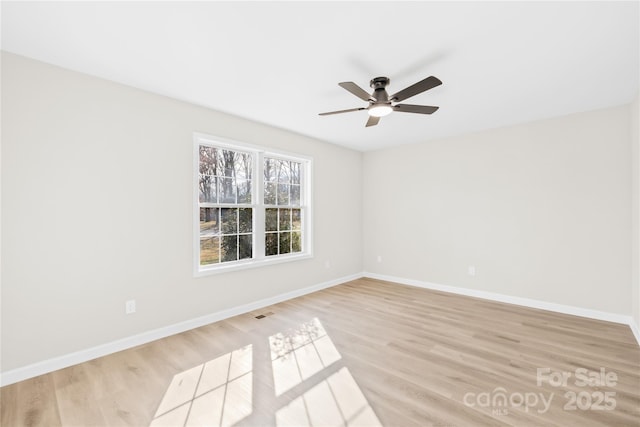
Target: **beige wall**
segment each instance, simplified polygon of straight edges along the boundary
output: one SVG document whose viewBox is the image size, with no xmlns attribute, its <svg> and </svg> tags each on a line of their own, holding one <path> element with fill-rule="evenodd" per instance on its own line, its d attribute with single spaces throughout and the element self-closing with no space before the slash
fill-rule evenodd
<svg viewBox="0 0 640 427">
<path fill-rule="evenodd" d="M 635 101 L 631 104 L 630 111 L 630 119 L 632 154 L 632 213 L 633 211 L 632 223 L 632 303 L 633 307 L 632 314 L 637 328 L 640 332 L 640 143 L 639 139 L 640 123 L 640 96 L 636 96 Z"/>
<path fill-rule="evenodd" d="M 629 106 L 623 106 L 419 144 L 364 153 L 363 263 L 365 272 L 460 287 L 626 315 L 631 315 L 630 287 L 631 279 L 631 173 L 629 133 Z M 476 266 L 476 277 L 468 276 L 468 265 Z"/>
<path fill-rule="evenodd" d="M 361 153 L 192 105 L 9 54 L 2 54 L 2 371 L 6 371 L 210 313 L 361 272 Z M 192 270 L 192 134 L 194 130 L 310 156 L 314 158 L 315 248 L 314 259 L 195 279 Z M 124 314 L 124 300 L 136 298 L 138 313 L 128 316 Z"/>
</svg>

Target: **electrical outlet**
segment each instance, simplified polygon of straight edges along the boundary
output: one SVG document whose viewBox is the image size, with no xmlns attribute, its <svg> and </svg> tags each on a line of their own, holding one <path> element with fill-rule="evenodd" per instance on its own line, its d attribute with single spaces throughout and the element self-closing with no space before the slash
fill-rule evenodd
<svg viewBox="0 0 640 427">
<path fill-rule="evenodd" d="M 475 266 L 471 265 L 469 265 L 468 268 L 468 275 L 471 276 L 475 276 L 476 274 L 476 270 Z"/>
<path fill-rule="evenodd" d="M 128 314 L 132 314 L 136 312 L 136 300 L 129 300 L 125 302 L 125 313 Z"/>
<path fill-rule="evenodd" d="M 380 263 L 382 262 L 382 258 L 381 255 L 378 255 L 377 258 L 377 262 Z"/>
<path fill-rule="evenodd" d="M 325 265 L 325 269 L 330 269 L 331 267 L 331 262 L 330 260 L 326 260 L 324 264 Z"/>
</svg>

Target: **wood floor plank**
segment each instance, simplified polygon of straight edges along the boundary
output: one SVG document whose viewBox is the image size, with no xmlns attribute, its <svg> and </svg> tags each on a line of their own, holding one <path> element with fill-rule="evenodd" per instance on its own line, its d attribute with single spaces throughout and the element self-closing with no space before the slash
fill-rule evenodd
<svg viewBox="0 0 640 427">
<path fill-rule="evenodd" d="M 0 389 L 0 419 L 3 426 L 94 426 L 204 425 L 269 426 L 301 425 L 432 426 L 640 426 L 640 350 L 628 326 L 364 278 L 287 301 Z M 602 369 L 617 376 L 615 384 L 580 385 L 576 383 L 578 370 L 595 375 Z M 605 393 L 610 393 L 616 408 L 595 410 L 589 408 Z M 550 375 L 571 375 L 565 384 L 553 384 Z M 548 369 L 546 378 L 538 385 L 538 369 Z"/>
<path fill-rule="evenodd" d="M 73 366 L 52 373 L 53 380 L 60 418 L 58 422 L 62 425 L 77 426 L 99 426 L 106 425 L 106 421 L 102 415 L 100 408 L 96 405 L 97 397 L 97 385 L 93 378 L 87 375 L 86 363 Z"/>
<path fill-rule="evenodd" d="M 0 398 L 2 414 L 2 420 L 1 425 L 11 426 L 16 425 L 14 420 L 22 420 L 20 425 L 31 426 L 57 426 L 61 425 L 54 389 L 54 385 L 51 376 L 45 375 L 40 376 L 0 389 Z"/>
</svg>

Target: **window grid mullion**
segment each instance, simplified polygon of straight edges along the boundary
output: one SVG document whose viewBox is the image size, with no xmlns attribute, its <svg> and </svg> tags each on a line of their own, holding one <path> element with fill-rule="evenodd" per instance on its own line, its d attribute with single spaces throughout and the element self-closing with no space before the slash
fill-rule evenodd
<svg viewBox="0 0 640 427">
<path fill-rule="evenodd" d="M 253 242 L 254 250 L 254 259 L 265 259 L 265 241 L 266 237 L 265 230 L 265 218 L 264 195 L 264 153 L 258 152 L 255 156 L 255 166 L 256 176 L 254 188 L 255 192 L 252 199 L 255 203 L 254 228 Z"/>
</svg>

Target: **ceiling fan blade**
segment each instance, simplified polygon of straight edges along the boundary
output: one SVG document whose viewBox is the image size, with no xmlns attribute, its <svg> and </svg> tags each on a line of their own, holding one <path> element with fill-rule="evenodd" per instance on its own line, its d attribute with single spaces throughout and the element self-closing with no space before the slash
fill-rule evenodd
<svg viewBox="0 0 640 427">
<path fill-rule="evenodd" d="M 380 117 L 373 116 L 369 116 L 369 118 L 367 122 L 365 127 L 367 127 L 374 126 L 378 124 L 380 120 Z"/>
<path fill-rule="evenodd" d="M 442 83 L 437 77 L 431 76 L 404 89 L 389 97 L 389 99 L 395 102 L 399 102 L 409 98 L 425 91 L 433 88 L 442 84 Z"/>
<path fill-rule="evenodd" d="M 400 104 L 393 106 L 393 111 L 404 112 L 415 113 L 428 114 L 432 114 L 440 108 L 436 106 L 410 105 L 412 104 Z"/>
<path fill-rule="evenodd" d="M 339 85 L 356 96 L 365 101 L 375 101 L 370 94 L 356 84 L 352 82 L 340 82 Z"/>
<path fill-rule="evenodd" d="M 321 116 L 336 114 L 351 112 L 356 111 L 364 110 L 367 108 L 361 107 L 359 108 L 355 108 L 343 110 L 333 111 L 331 112 L 319 113 L 320 117 Z"/>
</svg>

